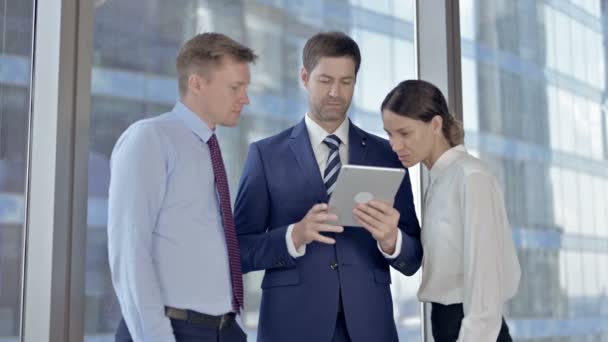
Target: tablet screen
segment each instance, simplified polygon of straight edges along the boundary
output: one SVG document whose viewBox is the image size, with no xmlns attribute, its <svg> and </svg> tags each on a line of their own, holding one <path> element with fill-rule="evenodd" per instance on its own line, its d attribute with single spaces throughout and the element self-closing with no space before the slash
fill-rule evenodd
<svg viewBox="0 0 608 342">
<path fill-rule="evenodd" d="M 338 221 L 330 223 L 342 226 L 362 227 L 354 217 L 352 211 L 357 203 L 365 203 L 373 199 L 377 199 L 392 205 L 395 196 L 400 186 L 405 174 L 405 169 L 399 168 L 392 168 L 352 165 L 342 165 L 335 187 L 329 202 L 329 211 L 338 216 Z"/>
</svg>

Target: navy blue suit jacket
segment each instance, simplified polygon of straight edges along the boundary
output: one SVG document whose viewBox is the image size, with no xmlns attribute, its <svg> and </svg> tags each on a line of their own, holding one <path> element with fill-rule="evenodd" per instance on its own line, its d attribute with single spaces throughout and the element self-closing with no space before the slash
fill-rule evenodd
<svg viewBox="0 0 608 342">
<path fill-rule="evenodd" d="M 304 256 L 294 259 L 288 253 L 285 236 L 288 226 L 301 220 L 313 205 L 329 200 L 317 165 L 304 121 L 276 135 L 251 144 L 241 180 L 235 206 L 235 220 L 240 246 L 244 273 L 265 269 L 258 330 L 258 342 L 292 342 L 331 341 L 334 331 L 341 291 L 346 324 L 352 341 L 398 341 L 393 315 L 392 299 L 389 285 L 391 281 L 389 265 L 408 276 L 414 274 L 421 264 L 422 252 L 419 224 L 415 214 L 410 181 L 407 172 L 395 199 L 395 208 L 401 213 L 399 227 L 403 234 L 401 254 L 395 259 L 389 261 L 380 252 L 371 234 L 362 228 L 345 228 L 343 233 L 331 234 L 336 240 L 335 246 L 314 242 L 308 245 Z M 365 132 L 351 123 L 349 133 L 349 164 L 397 167 L 403 167 L 386 140 Z"/>
</svg>

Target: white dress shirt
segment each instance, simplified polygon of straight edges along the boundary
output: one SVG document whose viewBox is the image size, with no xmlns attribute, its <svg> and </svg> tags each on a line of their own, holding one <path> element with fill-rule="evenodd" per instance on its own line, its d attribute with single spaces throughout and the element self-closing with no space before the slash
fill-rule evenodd
<svg viewBox="0 0 608 342">
<path fill-rule="evenodd" d="M 306 114 L 304 119 L 315 158 L 319 168 L 320 176 L 322 178 L 330 151 L 329 147 L 322 141 L 328 136 L 334 133 L 341 141 L 339 148 L 339 153 L 341 164 L 348 164 L 349 123 L 348 118 L 345 118 L 338 128 L 332 133 L 328 132 L 322 127 L 310 118 L 309 114 Z M 295 258 L 305 255 L 306 245 L 301 246 L 297 251 L 293 243 L 292 234 L 294 223 L 287 228 L 286 241 L 288 250 L 291 256 Z M 400 230 L 398 230 L 398 236 L 395 250 L 392 255 L 387 254 L 378 246 L 383 255 L 388 258 L 395 258 L 400 254 L 401 248 L 401 243 L 402 239 Z"/>
<path fill-rule="evenodd" d="M 108 236 L 110 266 L 113 282 L 124 319 L 134 341 L 153 342 L 175 342 L 170 320 L 164 314 L 164 306 L 191 310 L 212 315 L 219 315 L 232 311 L 232 290 L 227 249 L 212 166 L 207 141 L 213 133 L 198 116 L 178 101 L 171 112 L 135 123 L 124 132 L 114 147 L 111 159 L 111 179 L 109 191 Z"/>
<path fill-rule="evenodd" d="M 421 240 L 424 250 L 422 279 L 418 293 L 419 300 L 425 302 L 436 302 L 445 305 L 463 303 L 464 315 L 458 341 L 463 342 L 496 341 L 501 327 L 504 302 L 516 294 L 520 277 L 520 268 L 505 208 L 503 195 L 496 179 L 481 161 L 467 153 L 463 145 L 458 145 L 443 153 L 430 170 L 430 183 L 425 196 L 421 235 Z"/>
</svg>

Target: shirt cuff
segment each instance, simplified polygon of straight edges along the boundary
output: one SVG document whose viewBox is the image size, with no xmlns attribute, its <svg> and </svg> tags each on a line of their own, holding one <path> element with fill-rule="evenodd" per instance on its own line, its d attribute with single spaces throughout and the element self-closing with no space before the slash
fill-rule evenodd
<svg viewBox="0 0 608 342">
<path fill-rule="evenodd" d="M 397 258 L 400 254 L 401 253 L 402 241 L 402 233 L 400 229 L 398 229 L 398 234 L 394 253 L 391 255 L 388 254 L 383 251 L 378 242 L 377 246 L 380 251 L 385 258 L 389 259 L 393 259 Z"/>
<path fill-rule="evenodd" d="M 306 245 L 304 244 L 298 249 L 296 250 L 292 237 L 292 233 L 294 226 L 294 224 L 290 224 L 292 225 L 289 225 L 286 233 L 286 240 L 287 248 L 289 253 L 293 258 L 297 258 L 305 255 L 306 251 Z"/>
</svg>

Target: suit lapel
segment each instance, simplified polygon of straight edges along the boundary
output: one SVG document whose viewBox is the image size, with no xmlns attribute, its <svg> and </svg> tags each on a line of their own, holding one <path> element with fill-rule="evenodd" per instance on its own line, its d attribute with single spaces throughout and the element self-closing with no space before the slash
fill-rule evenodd
<svg viewBox="0 0 608 342">
<path fill-rule="evenodd" d="M 307 129 L 306 128 L 304 120 L 303 120 L 292 129 L 292 133 L 290 137 L 289 145 L 293 152 L 301 170 L 301 174 L 315 192 L 315 196 L 319 202 L 327 202 L 328 198 L 325 190 L 325 186 L 323 182 L 320 174 L 318 165 L 315 159 Z"/>
<path fill-rule="evenodd" d="M 349 127 L 349 159 L 348 163 L 355 165 L 365 165 L 367 150 L 367 133 L 362 130 L 356 126 L 351 121 Z"/>
</svg>

